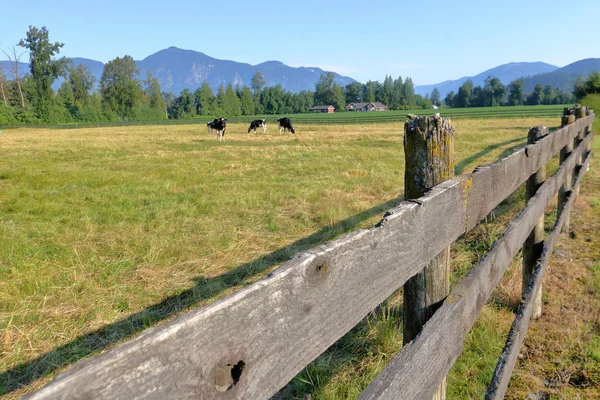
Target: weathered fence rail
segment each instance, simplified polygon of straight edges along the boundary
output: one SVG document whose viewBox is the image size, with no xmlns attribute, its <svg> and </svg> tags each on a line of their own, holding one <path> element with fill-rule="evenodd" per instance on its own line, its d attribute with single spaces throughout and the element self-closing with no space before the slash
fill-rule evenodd
<svg viewBox="0 0 600 400">
<path fill-rule="evenodd" d="M 562 149 L 573 143 L 577 144 L 554 175 L 543 184 L 481 262 L 460 282 L 414 340 L 407 344 L 362 394 L 361 398 L 424 399 L 434 394 L 462 350 L 464 339 L 506 269 L 568 176 L 578 169 L 577 186 L 588 162 L 593 113 L 588 114 L 493 164 L 479 168 L 471 174 L 442 182 L 417 200 L 406 201 L 389 211 L 374 229 L 357 231 L 297 255 L 262 280 L 208 306 L 191 311 L 172 321 L 144 331 L 140 336 L 92 359 L 82 361 L 29 397 L 35 399 L 88 398 L 201 398 L 205 399 L 268 398 L 289 382 L 297 373 L 348 331 L 459 237 L 471 229 Z M 519 348 L 531 313 L 530 298 L 536 294 L 557 233 L 553 233 L 545 243 L 544 254 L 534 271 L 518 320 L 509 337 L 509 344 L 500 362 L 489 396 L 501 397 L 514 363 L 514 347 Z M 559 232 L 574 198 L 572 188 L 554 231 Z"/>
</svg>

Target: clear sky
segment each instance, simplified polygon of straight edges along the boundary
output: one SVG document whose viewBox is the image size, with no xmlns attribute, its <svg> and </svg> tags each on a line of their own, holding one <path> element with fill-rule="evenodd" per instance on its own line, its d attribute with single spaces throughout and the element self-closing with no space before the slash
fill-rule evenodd
<svg viewBox="0 0 600 400">
<path fill-rule="evenodd" d="M 554 0 L 523 0 L 467 1 L 459 0 L 401 1 L 330 0 L 264 1 L 225 0 L 202 1 L 112 0 L 96 1 L 74 0 L 32 0 L 25 2 L 0 0 L 0 49 L 8 50 L 24 37 L 29 25 L 48 27 L 51 40 L 65 43 L 60 55 L 89 58 L 104 62 L 127 54 L 138 60 L 170 46 L 199 51 L 212 57 L 256 64 L 269 60 L 277 60 L 293 66 L 316 66 L 350 76 L 360 81 L 383 80 L 386 74 L 412 78 L 415 84 L 429 84 L 476 74 L 506 62 L 541 61 L 560 66 L 585 58 L 600 58 L 598 47 L 600 32 L 596 26 L 600 11 L 600 0 L 569 2 Z"/>
</svg>

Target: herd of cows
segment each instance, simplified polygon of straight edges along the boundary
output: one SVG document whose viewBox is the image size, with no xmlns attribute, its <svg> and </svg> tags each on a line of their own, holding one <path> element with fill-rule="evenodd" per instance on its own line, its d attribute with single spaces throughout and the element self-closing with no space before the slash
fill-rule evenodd
<svg viewBox="0 0 600 400">
<path fill-rule="evenodd" d="M 227 119 L 223 118 L 215 118 L 214 120 L 207 123 L 208 133 L 211 134 L 213 130 L 216 131 L 217 141 L 224 141 L 227 122 Z M 290 119 L 286 117 L 281 118 L 277 119 L 278 125 L 278 131 L 280 135 L 282 131 L 288 131 L 295 135 L 295 129 L 294 129 Z M 248 133 L 253 130 L 255 134 L 257 129 L 258 128 L 262 127 L 265 134 L 267 131 L 266 120 L 253 120 L 250 125 L 248 129 Z"/>
</svg>

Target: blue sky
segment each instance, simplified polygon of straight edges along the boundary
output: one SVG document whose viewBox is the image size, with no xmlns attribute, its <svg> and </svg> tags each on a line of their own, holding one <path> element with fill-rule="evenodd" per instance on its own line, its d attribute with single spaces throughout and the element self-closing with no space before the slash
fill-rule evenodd
<svg viewBox="0 0 600 400">
<path fill-rule="evenodd" d="M 292 66 L 317 66 L 361 80 L 383 80 L 386 74 L 412 78 L 415 84 L 430 84 L 477 73 L 511 61 L 541 61 L 560 66 L 585 58 L 600 57 L 598 46 L 600 32 L 594 28 L 594 20 L 600 16 L 600 1 L 592 0 L 577 3 L 554 0 L 438 1 L 318 1 L 314 0 L 284 1 L 202 1 L 110 0 L 90 2 L 78 0 L 54 0 L 19 2 L 0 0 L 0 12 L 3 16 L 0 26 L 0 49 L 8 50 L 24 37 L 29 25 L 48 27 L 51 40 L 65 43 L 61 56 L 90 58 L 104 62 L 128 54 L 138 60 L 170 46 L 199 51 L 216 58 L 227 59 L 254 64 L 269 60 L 278 60 Z"/>
</svg>

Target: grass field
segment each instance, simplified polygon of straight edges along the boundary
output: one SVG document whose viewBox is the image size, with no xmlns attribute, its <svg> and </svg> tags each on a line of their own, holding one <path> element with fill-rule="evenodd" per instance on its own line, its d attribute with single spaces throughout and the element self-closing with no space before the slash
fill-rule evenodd
<svg viewBox="0 0 600 400">
<path fill-rule="evenodd" d="M 338 112 L 329 114 L 317 113 L 288 114 L 294 124 L 357 124 L 402 123 L 406 118 L 407 114 L 426 115 L 432 115 L 439 112 L 442 116 L 456 119 L 469 118 L 485 119 L 494 118 L 558 117 L 562 115 L 563 109 L 570 105 L 541 105 L 537 106 L 480 107 L 476 108 L 461 108 L 402 110 L 379 112 Z M 68 129 L 76 129 L 82 127 L 106 127 L 129 126 L 170 125 L 197 123 L 201 125 L 212 120 L 215 116 L 197 116 L 196 118 L 188 119 L 152 121 L 134 121 L 91 123 L 85 123 L 81 124 L 75 123 L 45 126 L 40 125 L 39 128 L 46 127 Z M 228 122 L 246 124 L 240 131 L 244 133 L 253 119 L 265 119 L 272 130 L 277 128 L 277 119 L 284 115 L 255 115 L 253 116 L 227 116 Z M 0 126 L 3 129 L 25 127 L 24 125 Z"/>
<path fill-rule="evenodd" d="M 0 392 L 11 399 L 41 386 L 56 374 L 81 359 L 99 353 L 151 326 L 190 308 L 210 302 L 256 280 L 295 253 L 355 228 L 372 226 L 386 210 L 401 201 L 403 173 L 402 124 L 354 125 L 296 125 L 297 135 L 264 134 L 241 134 L 248 126 L 229 123 L 227 141 L 219 143 L 200 125 L 176 125 L 73 129 L 7 129 L 0 137 Z M 295 394 L 312 393 L 315 398 L 345 398 L 354 396 L 377 374 L 402 343 L 395 317 L 398 312 L 398 295 L 386 303 L 305 370 L 290 385 Z M 457 173 L 470 172 L 475 166 L 496 160 L 524 143 L 528 127 L 539 124 L 557 125 L 559 118 L 458 119 L 456 145 Z M 469 338 L 475 357 L 457 365 L 449 389 L 456 398 L 478 398 L 490 366 L 501 349 L 512 313 L 500 300 L 485 313 Z M 503 227 L 487 223 L 458 245 L 453 265 L 463 275 Z M 482 356 L 477 349 L 484 345 L 492 348 Z M 506 205 L 505 218 L 515 211 Z"/>
</svg>

